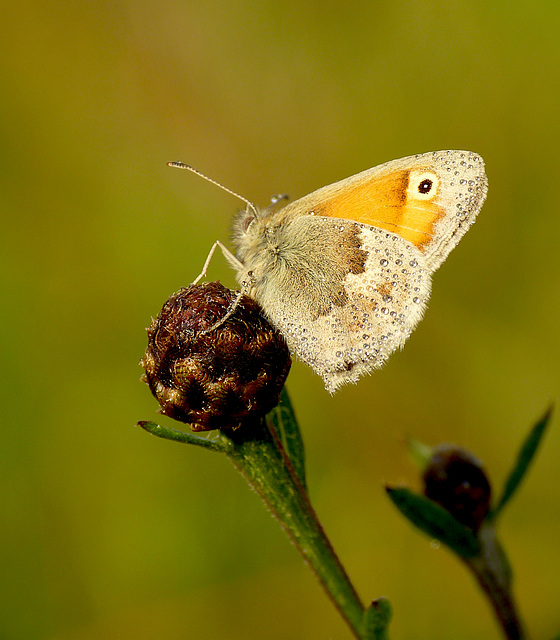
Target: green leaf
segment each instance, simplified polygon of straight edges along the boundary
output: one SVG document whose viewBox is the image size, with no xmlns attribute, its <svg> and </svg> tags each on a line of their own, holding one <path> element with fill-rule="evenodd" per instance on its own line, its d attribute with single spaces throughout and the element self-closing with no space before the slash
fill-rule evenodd
<svg viewBox="0 0 560 640">
<path fill-rule="evenodd" d="M 393 502 L 402 513 L 417 527 L 432 537 L 440 541 L 461 556 L 466 558 L 474 556 L 480 553 L 480 545 L 473 531 L 468 528 L 454 518 L 454 516 L 438 504 L 423 495 L 417 494 L 406 488 L 394 488 L 386 487 L 386 491 Z"/>
<path fill-rule="evenodd" d="M 494 520 L 517 490 L 529 467 L 538 448 L 544 434 L 546 428 L 550 421 L 552 413 L 553 407 L 552 404 L 543 416 L 532 429 L 521 448 L 514 466 L 505 484 L 502 495 L 489 517 Z"/>
<path fill-rule="evenodd" d="M 374 600 L 364 613 L 363 631 L 364 638 L 368 640 L 388 640 L 388 626 L 392 617 L 392 609 L 388 599 L 383 597 Z"/>
<path fill-rule="evenodd" d="M 301 434 L 289 396 L 285 387 L 281 393 L 280 404 L 268 413 L 267 418 L 270 422 L 300 481 L 304 489 L 307 491 L 305 467 L 305 454 L 303 440 Z"/>
<path fill-rule="evenodd" d="M 229 440 L 216 431 L 206 432 L 208 435 L 203 436 L 188 432 L 184 432 L 149 421 L 140 421 L 135 424 L 143 429 L 147 432 L 161 438 L 187 444 L 191 444 L 215 451 L 227 453 L 231 447 Z"/>
</svg>

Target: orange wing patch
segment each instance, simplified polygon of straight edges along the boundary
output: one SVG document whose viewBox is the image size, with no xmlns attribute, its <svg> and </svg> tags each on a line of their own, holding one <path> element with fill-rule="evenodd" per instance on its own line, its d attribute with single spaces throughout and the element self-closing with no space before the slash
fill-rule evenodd
<svg viewBox="0 0 560 640">
<path fill-rule="evenodd" d="M 436 203 L 439 192 L 439 177 L 428 169 L 394 171 L 357 184 L 345 187 L 314 210 L 315 215 L 347 219 L 377 227 L 398 235 L 405 239 L 422 251 L 429 245 L 434 236 L 434 227 L 438 220 L 445 216 L 445 210 Z"/>
</svg>

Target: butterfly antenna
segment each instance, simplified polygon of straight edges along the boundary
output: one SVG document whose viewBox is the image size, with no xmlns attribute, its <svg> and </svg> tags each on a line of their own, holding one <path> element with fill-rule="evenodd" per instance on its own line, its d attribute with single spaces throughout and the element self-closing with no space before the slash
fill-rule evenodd
<svg viewBox="0 0 560 640">
<path fill-rule="evenodd" d="M 259 216 L 256 206 L 251 202 L 236 192 L 230 189 L 191 166 L 182 162 L 167 162 L 167 166 L 188 170 L 199 176 L 230 194 L 236 197 L 245 203 L 249 209 L 251 209 L 257 219 Z"/>
</svg>

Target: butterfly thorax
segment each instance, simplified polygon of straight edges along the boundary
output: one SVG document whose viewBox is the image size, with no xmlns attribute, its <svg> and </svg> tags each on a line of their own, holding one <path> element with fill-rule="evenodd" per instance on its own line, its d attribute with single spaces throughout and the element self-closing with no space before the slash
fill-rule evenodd
<svg viewBox="0 0 560 640">
<path fill-rule="evenodd" d="M 237 279 L 242 284 L 251 281 L 252 285 L 249 290 L 259 286 L 277 267 L 279 260 L 285 259 L 284 253 L 282 249 L 282 238 L 285 234 L 285 224 L 280 212 L 267 210 L 254 212 L 250 210 L 240 213 L 235 220 L 233 238 L 237 250 L 236 256 L 244 267 L 237 269 Z"/>
</svg>

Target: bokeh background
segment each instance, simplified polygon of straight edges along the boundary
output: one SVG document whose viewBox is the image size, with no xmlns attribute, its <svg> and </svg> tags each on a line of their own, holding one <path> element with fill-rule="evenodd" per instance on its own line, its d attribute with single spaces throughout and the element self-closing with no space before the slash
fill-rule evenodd
<svg viewBox="0 0 560 640">
<path fill-rule="evenodd" d="M 546 1 L 292 1 L 161 0 L 74 2 L 23 1 L 3 6 L 0 179 L 2 427 L 0 433 L 0 637 L 6 640 L 181 639 L 347 639 L 350 634 L 280 528 L 226 460 L 216 454 L 155 439 L 134 426 L 138 419 L 155 419 L 156 403 L 140 379 L 146 327 L 170 294 L 196 277 L 215 238 L 228 242 L 231 216 L 241 203 L 198 177 L 165 167 L 168 160 L 184 160 L 263 206 L 273 193 L 286 192 L 294 199 L 316 188 L 393 158 L 431 150 L 460 147 L 480 152 L 487 164 L 490 192 L 478 221 L 436 276 L 429 313 L 404 349 L 380 372 L 330 398 L 313 372 L 296 362 L 288 382 L 306 442 L 311 496 L 325 527 L 364 600 L 387 595 L 394 606 L 392 639 L 496 639 L 500 636 L 487 604 L 460 563 L 404 522 L 383 494 L 383 482 L 419 484 L 402 442 L 409 435 L 431 444 L 452 441 L 472 449 L 484 462 L 496 487 L 500 487 L 530 426 L 560 394 L 559 277 L 560 5 Z M 560 629 L 560 436 L 556 420 L 529 476 L 501 523 L 501 537 L 513 562 L 520 609 L 533 638 L 549 638 Z M 233 272 L 217 255 L 208 276 L 234 286 Z"/>
</svg>

